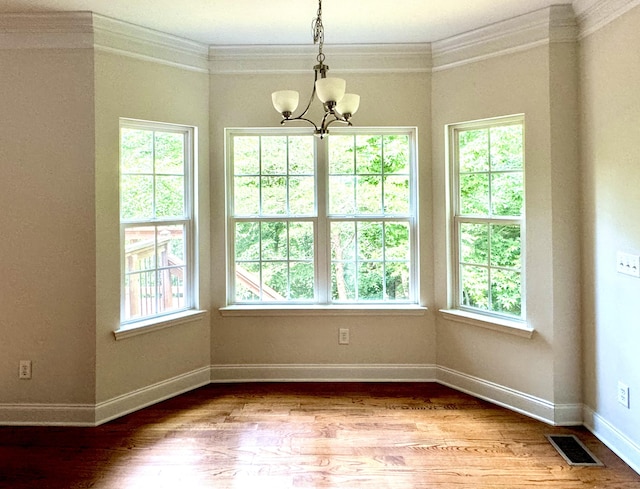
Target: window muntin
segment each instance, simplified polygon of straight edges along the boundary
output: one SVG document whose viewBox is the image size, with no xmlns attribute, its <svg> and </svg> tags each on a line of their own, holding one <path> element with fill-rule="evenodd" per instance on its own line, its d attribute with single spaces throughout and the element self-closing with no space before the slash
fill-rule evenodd
<svg viewBox="0 0 640 489">
<path fill-rule="evenodd" d="M 340 303 L 415 303 L 415 180 L 411 178 L 415 171 L 414 131 L 401 130 L 357 132 L 336 131 L 321 142 L 307 133 L 233 130 L 228 132 L 229 197 L 229 246 L 230 252 L 229 303 L 302 303 L 317 304 Z"/>
<path fill-rule="evenodd" d="M 451 166 L 453 187 L 453 238 L 452 242 L 455 268 L 453 275 L 454 307 L 469 311 L 521 320 L 525 319 L 524 270 L 524 119 L 520 116 L 450 126 L 451 153 L 454 160 Z"/>
<path fill-rule="evenodd" d="M 193 211 L 192 190 L 193 158 L 193 129 L 187 127 L 122 119 L 120 126 L 120 208 L 122 269 L 121 306 L 121 323 L 131 323 L 185 310 L 193 307 L 192 224 Z"/>
</svg>

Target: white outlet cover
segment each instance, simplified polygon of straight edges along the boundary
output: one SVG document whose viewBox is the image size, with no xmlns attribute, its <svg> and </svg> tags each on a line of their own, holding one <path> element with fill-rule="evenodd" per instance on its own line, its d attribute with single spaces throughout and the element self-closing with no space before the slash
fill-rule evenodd
<svg viewBox="0 0 640 489">
<path fill-rule="evenodd" d="M 618 402 L 622 405 L 628 409 L 629 407 L 629 387 L 623 383 L 622 382 L 618 382 Z"/>
<path fill-rule="evenodd" d="M 636 277 L 640 277 L 640 256 L 620 251 L 618 251 L 616 255 L 616 268 L 617 272 L 627 275 Z"/>
</svg>

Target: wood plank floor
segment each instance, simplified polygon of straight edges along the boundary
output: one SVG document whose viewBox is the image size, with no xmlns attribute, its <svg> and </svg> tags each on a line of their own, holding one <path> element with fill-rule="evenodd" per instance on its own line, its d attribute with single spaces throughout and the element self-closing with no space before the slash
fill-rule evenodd
<svg viewBox="0 0 640 489">
<path fill-rule="evenodd" d="M 555 428 L 436 384 L 307 383 L 291 384 L 252 384 L 210 385 L 95 428 L 21 427 L 0 427 L 0 487 L 13 489 L 34 488 L 76 489 L 83 488 L 155 489 L 246 488 L 376 488 L 446 488 L 459 489 L 508 488 L 593 488 L 640 489 L 640 477 L 586 430 L 581 428 Z M 544 434 L 575 433 L 606 466 L 602 468 L 569 466 L 546 440 Z"/>
</svg>

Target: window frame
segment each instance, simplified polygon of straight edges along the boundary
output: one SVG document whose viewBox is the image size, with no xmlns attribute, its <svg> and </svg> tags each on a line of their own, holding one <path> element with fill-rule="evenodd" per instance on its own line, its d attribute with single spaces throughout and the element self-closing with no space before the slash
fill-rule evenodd
<svg viewBox="0 0 640 489">
<path fill-rule="evenodd" d="M 447 154 L 449 186 L 449 217 L 448 221 L 449 233 L 449 244 L 448 248 L 449 262 L 448 272 L 449 278 L 448 297 L 449 309 L 442 311 L 448 318 L 467 323 L 474 323 L 491 329 L 512 328 L 521 329 L 529 335 L 531 330 L 527 326 L 526 261 L 526 126 L 524 113 L 446 125 L 445 129 Z M 521 171 L 523 184 L 522 193 L 523 202 L 520 216 L 464 216 L 460 214 L 460 182 L 459 133 L 464 131 L 508 126 L 522 125 L 522 154 L 523 162 Z M 521 283 L 520 290 L 521 312 L 520 316 L 463 305 L 462 298 L 462 286 L 460 274 L 461 262 L 460 235 L 459 229 L 461 223 L 500 224 L 517 224 L 520 228 L 520 270 Z M 489 270 L 502 268 L 489 263 L 486 265 Z"/>
<path fill-rule="evenodd" d="M 196 262 L 195 187 L 196 147 L 197 127 L 163 122 L 119 118 L 118 200 L 118 211 L 120 232 L 120 328 L 116 332 L 116 339 L 135 335 L 134 329 L 145 328 L 157 329 L 158 325 L 162 328 L 197 319 L 203 311 L 196 311 L 197 304 L 196 293 Z M 179 134 L 183 135 L 184 145 L 184 210 L 182 216 L 173 216 L 165 218 L 139 219 L 122 219 L 122 129 L 129 129 Z M 126 319 L 126 266 L 125 233 L 128 228 L 144 226 L 156 227 L 180 225 L 184 228 L 184 252 L 185 256 L 184 301 L 182 307 L 144 316 Z M 162 268 L 156 263 L 153 270 L 156 272 Z M 154 167 L 153 176 L 157 174 Z"/>
<path fill-rule="evenodd" d="M 235 295 L 235 246 L 234 230 L 237 217 L 233 215 L 234 192 L 233 137 L 240 136 L 313 136 L 307 128 L 225 128 L 225 165 L 227 269 L 226 279 L 227 291 L 226 306 L 221 310 L 232 311 L 247 311 L 251 309 L 325 311 L 329 308 L 336 310 L 353 311 L 368 307 L 372 310 L 393 310 L 415 308 L 419 303 L 419 262 L 418 171 L 417 162 L 418 156 L 417 127 L 350 127 L 332 129 L 330 135 L 322 140 L 314 136 L 315 206 L 314 216 L 288 216 L 276 217 L 271 220 L 294 221 L 302 219 L 314 221 L 314 261 L 315 271 L 314 282 L 315 296 L 313 300 L 253 301 L 237 301 Z M 409 209 L 407 217 L 355 215 L 350 219 L 340 216 L 330 216 L 329 211 L 329 173 L 328 169 L 329 147 L 327 142 L 332 135 L 406 135 L 409 139 Z M 410 268 L 409 300 L 383 300 L 335 301 L 331 299 L 331 251 L 329 235 L 329 223 L 333 220 L 352 220 L 356 222 L 370 220 L 383 221 L 400 219 L 409 221 Z"/>
</svg>

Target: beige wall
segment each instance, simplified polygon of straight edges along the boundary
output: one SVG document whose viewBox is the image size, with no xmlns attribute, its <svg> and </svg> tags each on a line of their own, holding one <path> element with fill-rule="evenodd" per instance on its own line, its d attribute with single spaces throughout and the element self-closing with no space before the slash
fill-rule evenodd
<svg viewBox="0 0 640 489">
<path fill-rule="evenodd" d="M 278 365 L 436 365 L 559 405 L 585 407 L 625 444 L 621 451 L 640 445 L 637 396 L 640 380 L 637 346 L 640 342 L 636 305 L 640 290 L 640 280 L 615 273 L 615 253 L 619 250 L 640 254 L 640 226 L 633 211 L 640 206 L 638 153 L 640 100 L 639 7 L 581 40 L 578 58 L 573 43 L 549 44 L 432 73 L 344 74 L 350 89 L 362 95 L 362 109 L 353 119 L 357 126 L 417 126 L 419 130 L 421 303 L 430 309 L 424 316 L 332 315 L 265 317 L 221 317 L 217 309 L 225 305 L 224 127 L 275 127 L 279 118 L 269 102 L 272 90 L 291 87 L 308 94 L 311 75 L 212 75 L 90 49 L 0 49 L 0 116 L 5 121 L 0 132 L 0 269 L 0 405 L 94 405 L 209 366 Z M 447 215 L 444 128 L 446 124 L 517 113 L 526 115 L 527 273 L 528 316 L 537 333 L 529 339 L 444 320 L 436 311 L 447 306 Z M 199 128 L 198 202 L 200 306 L 211 311 L 211 318 L 119 341 L 112 336 L 119 323 L 118 118 L 125 117 L 193 125 Z M 618 379 L 631 387 L 630 411 L 615 402 Z M 20 359 L 33 360 L 33 380 L 18 381 L 16 368 Z M 337 345 L 337 328 L 350 327 L 351 346 Z M 576 114 L 580 114 L 580 137 L 576 138 Z"/>
<path fill-rule="evenodd" d="M 435 331 L 431 312 L 421 316 L 381 316 L 374 314 L 355 316 L 240 317 L 224 317 L 212 314 L 212 365 L 291 364 L 303 365 L 320 364 L 409 364 L 430 365 L 435 362 Z M 288 88 L 299 90 L 302 98 L 308 96 L 313 81 L 311 68 L 308 75 L 215 75 L 211 76 L 212 246 L 211 256 L 213 265 L 212 300 L 215 309 L 225 305 L 225 286 L 224 151 L 224 127 L 275 127 L 281 118 L 273 108 L 270 95 L 273 90 Z M 352 120 L 356 126 L 417 126 L 420 149 L 420 204 L 422 305 L 430 304 L 432 295 L 431 262 L 430 158 L 430 76 L 426 73 L 370 75 L 339 73 L 347 79 L 348 90 L 361 94 L 361 109 Z M 349 327 L 351 340 L 349 346 L 338 346 L 338 331 L 339 327 Z"/>
<path fill-rule="evenodd" d="M 118 203 L 119 117 L 181 124 L 198 127 L 198 166 L 197 170 L 198 212 L 198 230 L 201 246 L 199 260 L 200 289 L 199 304 L 202 309 L 209 309 L 209 276 L 210 262 L 206 245 L 209 241 L 209 150 L 208 75 L 155 63 L 97 51 L 95 60 L 96 150 L 96 251 L 97 272 L 96 359 L 96 400 L 101 402 L 209 365 L 209 318 L 151 333 L 115 341 L 113 333 L 119 326 L 120 295 L 119 212 Z"/>
<path fill-rule="evenodd" d="M 93 404 L 95 388 L 95 223 L 94 166 L 93 55 L 92 50 L 22 49 L 0 50 L 0 241 L 0 403 Z M 31 381 L 18 380 L 18 364 L 23 358 L 33 361 L 33 377 Z"/>
<path fill-rule="evenodd" d="M 567 317 L 566 304 L 555 304 L 557 290 L 575 287 L 575 279 L 579 271 L 579 260 L 557 269 L 555 262 L 570 249 L 562 239 L 568 235 L 560 229 L 556 237 L 554 227 L 576 219 L 577 194 L 569 194 L 566 201 L 559 200 L 556 194 L 563 192 L 560 186 L 569 185 L 576 165 L 575 134 L 569 142 L 555 136 L 556 129 L 565 134 L 575 132 L 575 124 L 561 116 L 563 110 L 575 111 L 575 98 L 552 96 L 557 84 L 564 87 L 566 93 L 575 93 L 575 65 L 571 63 L 573 45 L 553 44 L 522 52 L 498 57 L 433 73 L 433 174 L 436 308 L 447 308 L 447 215 L 445 137 L 445 125 L 460 122 L 521 113 L 525 113 L 526 173 L 526 245 L 525 280 L 528 324 L 536 330 L 531 339 L 438 318 L 438 365 L 560 404 L 580 403 L 579 368 L 572 359 L 566 363 L 559 355 L 564 350 L 571 356 L 579 356 L 579 344 L 575 340 L 579 326 L 578 317 Z M 577 309 L 577 301 L 570 308 Z"/>
<path fill-rule="evenodd" d="M 583 304 L 585 380 L 584 403 L 612 427 L 625 435 L 636 447 L 640 446 L 640 355 L 640 323 L 638 309 L 640 294 L 640 280 L 616 273 L 616 251 L 640 254 L 640 220 L 636 212 L 640 207 L 640 92 L 637 87 L 640 76 L 640 7 L 636 8 L 583 40 L 581 44 L 581 155 L 583 179 Z M 619 379 L 630 387 L 631 409 L 627 409 L 616 402 L 617 383 Z M 640 456 L 636 455 L 636 464 L 640 467 Z"/>
</svg>

